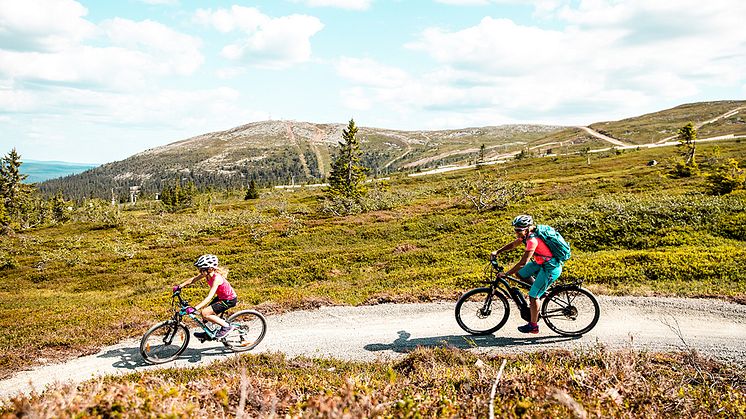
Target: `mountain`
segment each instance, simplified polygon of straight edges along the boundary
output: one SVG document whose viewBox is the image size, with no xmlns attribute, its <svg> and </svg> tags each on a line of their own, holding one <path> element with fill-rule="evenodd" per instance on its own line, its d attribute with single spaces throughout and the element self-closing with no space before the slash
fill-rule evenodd
<svg viewBox="0 0 746 419">
<path fill-rule="evenodd" d="M 83 173 L 45 182 L 39 186 L 43 193 L 53 193 L 60 189 L 69 197 L 97 196 L 110 199 L 112 188 L 119 197 L 129 196 L 130 186 L 139 186 L 142 193 L 151 194 L 161 190 L 163 184 L 177 179 L 194 182 L 197 187 L 243 188 L 252 180 L 263 186 L 293 182 L 298 183 L 319 182 L 328 175 L 332 159 L 346 124 L 320 124 L 291 121 L 263 121 L 240 126 L 224 131 L 209 133 L 144 151 L 121 161 L 108 163 Z M 401 170 L 412 171 L 449 163 L 474 161 L 479 154 L 481 146 L 485 146 L 485 158 L 495 158 L 512 153 L 563 127 L 536 125 L 506 125 L 502 126 L 435 131 L 405 131 L 360 127 L 357 136 L 361 143 L 362 163 L 370 169 L 370 176 L 381 175 Z"/>
<path fill-rule="evenodd" d="M 129 197 L 129 187 L 138 186 L 143 194 L 152 194 L 161 190 L 164 183 L 178 180 L 194 182 L 197 187 L 244 188 L 252 179 L 262 186 L 293 183 L 299 184 L 321 182 L 329 173 L 331 161 L 346 125 L 273 120 L 253 123 L 218 132 L 208 133 L 141 152 L 121 161 L 105 164 L 81 173 L 47 181 L 39 185 L 42 192 L 51 194 L 61 189 L 67 197 L 97 196 L 109 199 L 112 192 L 121 197 Z M 536 125 L 506 125 L 434 131 L 407 131 L 360 127 L 357 136 L 361 143 L 362 161 L 373 177 L 401 171 L 410 172 L 450 164 L 473 163 L 482 152 L 486 161 L 509 159 L 524 150 L 536 155 L 564 154 L 587 150 L 605 149 L 611 146 L 632 147 L 662 143 L 674 139 L 678 130 L 688 122 L 693 122 L 701 138 L 728 135 L 746 135 L 746 101 L 719 101 L 694 103 L 618 121 L 598 122 L 586 127 L 571 127 Z"/>
<path fill-rule="evenodd" d="M 54 161 L 46 161 L 24 160 L 20 168 L 21 173 L 27 175 L 26 183 L 36 183 L 45 181 L 51 179 L 80 173 L 98 166 L 93 164 L 77 163 Z"/>
</svg>

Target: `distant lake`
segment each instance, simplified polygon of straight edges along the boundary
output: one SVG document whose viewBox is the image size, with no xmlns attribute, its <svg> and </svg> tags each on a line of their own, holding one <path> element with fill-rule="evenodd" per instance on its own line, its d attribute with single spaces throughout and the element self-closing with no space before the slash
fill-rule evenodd
<svg viewBox="0 0 746 419">
<path fill-rule="evenodd" d="M 20 168 L 21 173 L 29 176 L 24 183 L 31 183 L 40 182 L 51 179 L 79 173 L 98 166 L 94 164 L 75 163 L 55 161 L 44 161 L 22 160 L 23 163 Z"/>
</svg>

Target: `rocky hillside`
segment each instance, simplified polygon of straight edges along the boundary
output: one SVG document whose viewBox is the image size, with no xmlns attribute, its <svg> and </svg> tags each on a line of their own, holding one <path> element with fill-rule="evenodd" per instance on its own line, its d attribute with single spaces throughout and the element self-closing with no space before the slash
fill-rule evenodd
<svg viewBox="0 0 746 419">
<path fill-rule="evenodd" d="M 178 179 L 195 182 L 198 187 L 212 186 L 234 188 L 245 187 L 251 179 L 262 185 L 321 182 L 328 174 L 331 160 L 346 124 L 319 124 L 291 121 L 263 121 L 240 126 L 224 131 L 205 134 L 144 151 L 121 161 L 106 164 L 80 174 L 48 181 L 40 185 L 41 191 L 49 193 L 61 190 L 69 197 L 97 196 L 109 199 L 112 188 L 119 197 L 126 197 L 130 186 L 140 186 L 142 193 L 153 193 L 159 191 L 163 183 Z M 500 126 L 437 131 L 402 131 L 361 127 L 358 133 L 363 154 L 363 164 L 370 169 L 370 176 L 378 176 L 401 170 L 412 171 L 450 163 L 475 161 L 480 152 L 481 145 L 485 146 L 485 159 L 492 159 L 515 152 L 562 127 L 535 125 L 507 125 Z"/>
<path fill-rule="evenodd" d="M 113 191 L 120 198 L 129 197 L 129 187 L 138 186 L 147 194 L 158 192 L 163 183 L 177 179 L 194 182 L 199 187 L 242 188 L 252 179 L 262 186 L 321 182 L 329 173 L 331 160 L 346 124 L 320 124 L 292 121 L 263 121 L 240 126 L 224 131 L 205 134 L 142 152 L 124 160 L 107 164 L 80 174 L 48 181 L 39 186 L 44 193 L 53 193 L 60 189 L 69 197 L 97 196 L 108 199 Z M 577 127 L 530 125 L 513 125 L 434 131 L 406 131 L 361 127 L 358 133 L 363 154 L 363 162 L 372 177 L 400 171 L 416 171 L 443 165 L 473 163 L 480 155 L 480 149 L 484 146 L 484 160 L 509 159 L 524 150 L 534 155 L 565 154 L 582 150 L 607 148 L 614 144 L 646 146 L 673 140 L 678 129 L 692 121 L 699 132 L 699 138 L 746 134 L 746 101 L 718 101 L 687 104 L 661 111 L 616 121 L 590 124 L 596 135 Z M 599 133 L 606 135 L 608 140 L 598 139 Z"/>
</svg>

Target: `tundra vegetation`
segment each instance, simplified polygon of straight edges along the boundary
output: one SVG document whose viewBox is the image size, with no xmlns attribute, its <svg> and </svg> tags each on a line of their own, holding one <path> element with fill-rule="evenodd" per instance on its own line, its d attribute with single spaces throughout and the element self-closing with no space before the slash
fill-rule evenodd
<svg viewBox="0 0 746 419">
<path fill-rule="evenodd" d="M 170 286 L 192 274 L 191 262 L 202 252 L 220 255 L 242 300 L 239 308 L 255 307 L 266 313 L 333 304 L 452 300 L 479 280 L 488 253 L 511 238 L 510 220 L 517 213 L 530 213 L 540 222 L 554 225 L 574 247 L 563 276 L 568 281 L 580 280 L 598 294 L 717 297 L 746 302 L 746 274 L 740 262 L 746 258 L 746 195 L 743 180 L 746 146 L 737 140 L 696 145 L 700 173 L 689 177 L 670 176 L 678 157 L 670 147 L 539 158 L 530 156 L 503 164 L 431 176 L 412 177 L 401 175 L 369 183 L 364 198 L 381 204 L 352 215 L 332 216 L 322 210 L 326 192 L 316 188 L 260 190 L 259 199 L 245 200 L 246 190 L 196 191 L 189 206 L 166 211 L 161 202 L 140 200 L 135 205 L 116 205 L 96 199 L 66 201 L 60 195 L 44 201 L 51 214 L 34 226 L 15 225 L 0 241 L 0 271 L 7 280 L 0 283 L 0 375 L 4 378 L 37 362 L 67 359 L 143 333 L 149 325 L 167 315 Z M 90 382 L 80 388 L 9 400 L 0 411 L 4 415 L 75 416 L 222 415 L 244 410 L 254 416 L 272 412 L 312 416 L 340 415 L 344 412 L 365 416 L 482 416 L 499 358 L 485 358 L 483 367 L 477 367 L 475 356 L 458 350 L 420 350 L 399 361 L 367 364 L 312 360 L 286 360 L 277 355 L 241 356 L 210 369 L 164 370 Z M 674 415 L 739 417 L 744 415 L 743 371 L 700 358 L 694 353 L 673 354 L 621 353 L 593 348 L 576 353 L 545 353 L 510 356 L 497 399 L 498 413 L 509 416 L 568 416 L 584 410 L 589 415 L 669 416 Z M 197 299 L 205 290 L 186 290 L 187 298 Z"/>
</svg>

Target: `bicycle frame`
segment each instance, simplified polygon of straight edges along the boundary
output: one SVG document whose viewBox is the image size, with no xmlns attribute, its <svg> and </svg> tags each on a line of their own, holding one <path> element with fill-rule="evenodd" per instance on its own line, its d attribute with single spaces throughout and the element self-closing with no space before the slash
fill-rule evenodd
<svg viewBox="0 0 746 419">
<path fill-rule="evenodd" d="M 173 300 L 178 299 L 179 309 L 174 311 L 174 315 L 173 319 L 177 324 L 183 322 L 183 317 L 186 316 L 199 325 L 209 337 L 211 339 L 215 339 L 219 329 L 213 330 L 207 325 L 207 322 L 202 321 L 201 317 L 196 315 L 195 313 L 187 314 L 185 309 L 190 306 L 188 301 L 183 299 L 181 295 L 181 290 L 176 290 L 172 296 L 172 307 L 175 305 Z M 227 312 L 223 312 L 218 315 L 224 319 Z M 173 337 L 167 337 L 169 345 Z M 177 329 L 174 327 L 174 335 Z"/>
<path fill-rule="evenodd" d="M 519 309 L 522 317 L 525 321 L 530 321 L 530 310 L 529 305 L 523 296 L 520 288 L 527 290 L 531 288 L 531 284 L 530 284 L 512 276 L 502 276 L 497 275 L 505 270 L 494 261 L 489 265 L 493 268 L 491 274 L 494 275 L 494 279 L 489 280 L 490 287 L 493 293 L 498 291 L 503 293 L 505 297 L 513 300 L 516 305 Z M 509 281 L 517 282 L 517 286 L 511 286 Z M 490 310 L 486 306 L 484 310 Z"/>
</svg>

